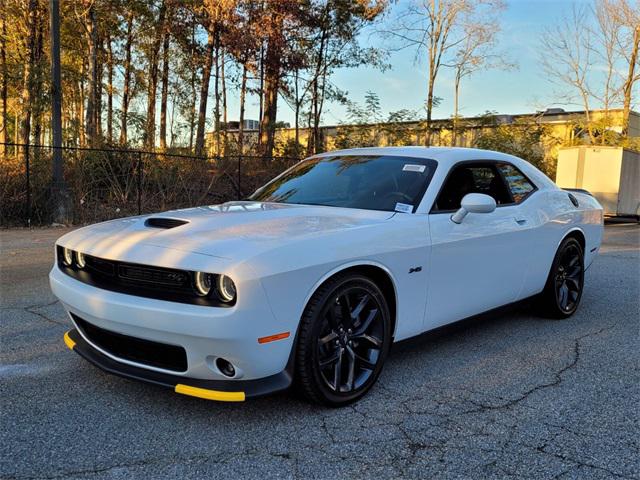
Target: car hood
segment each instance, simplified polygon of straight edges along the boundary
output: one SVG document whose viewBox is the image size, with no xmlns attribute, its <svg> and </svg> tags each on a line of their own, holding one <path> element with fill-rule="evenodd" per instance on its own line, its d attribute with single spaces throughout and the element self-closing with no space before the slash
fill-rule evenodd
<svg viewBox="0 0 640 480">
<path fill-rule="evenodd" d="M 289 242 L 296 242 L 307 237 L 315 237 L 342 230 L 362 228 L 379 223 L 393 216 L 393 212 L 375 211 L 332 207 L 253 202 L 230 202 L 220 205 L 199 207 L 110 221 L 79 229 L 62 237 L 57 244 L 99 257 L 114 259 L 130 259 L 127 253 L 141 246 L 158 247 L 236 260 L 246 259 L 272 248 L 281 247 Z M 152 218 L 181 220 L 187 223 L 171 228 L 148 227 L 147 220 Z"/>
</svg>

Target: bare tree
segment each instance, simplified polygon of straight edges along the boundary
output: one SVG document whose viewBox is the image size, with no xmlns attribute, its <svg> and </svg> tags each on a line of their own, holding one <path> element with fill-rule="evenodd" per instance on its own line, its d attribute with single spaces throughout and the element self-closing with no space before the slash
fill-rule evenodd
<svg viewBox="0 0 640 480">
<path fill-rule="evenodd" d="M 600 67 L 603 77 L 602 81 L 597 83 L 603 86 L 591 93 L 597 99 L 604 109 L 604 117 L 597 122 L 597 126 L 601 133 L 599 140 L 604 145 L 607 141 L 608 135 L 605 134 L 612 124 L 610 109 L 621 101 L 623 89 L 622 79 L 618 72 L 618 68 L 624 57 L 623 49 L 619 48 L 622 43 L 628 43 L 623 40 L 625 33 L 624 22 L 621 15 L 615 15 L 619 10 L 619 4 L 626 1 L 610 0 L 596 0 L 593 6 L 593 14 L 596 21 L 592 30 L 592 35 L 596 42 L 594 53 L 594 57 L 600 60 Z"/>
<path fill-rule="evenodd" d="M 167 135 L 167 108 L 168 98 L 169 76 L 169 60 L 170 38 L 170 27 L 171 11 L 170 6 L 167 9 L 167 21 L 163 32 L 162 53 L 162 63 L 163 61 L 161 80 L 162 78 L 161 101 L 159 143 L 161 149 L 166 151 L 167 145 L 166 137 Z"/>
<path fill-rule="evenodd" d="M 123 86 L 121 113 L 121 124 L 119 142 L 122 145 L 126 145 L 128 141 L 127 131 L 128 125 L 128 112 L 130 100 L 130 96 L 132 69 L 132 55 L 133 33 L 133 23 L 134 21 L 133 10 L 129 10 L 127 14 L 126 40 L 124 48 L 125 50 L 124 71 Z"/>
<path fill-rule="evenodd" d="M 456 50 L 453 58 L 445 65 L 454 69 L 454 108 L 451 146 L 457 145 L 457 140 L 459 117 L 459 106 L 460 86 L 463 79 L 481 70 L 496 68 L 507 69 L 515 68 L 516 64 L 508 60 L 506 53 L 497 51 L 497 38 L 500 31 L 500 27 L 497 16 L 506 7 L 501 3 L 495 3 L 492 17 L 469 17 L 463 26 L 462 41 Z"/>
<path fill-rule="evenodd" d="M 97 24 L 95 0 L 83 0 L 82 6 L 83 12 L 79 16 L 82 20 L 86 36 L 88 55 L 87 54 L 89 75 L 88 76 L 88 90 L 86 111 L 85 130 L 86 140 L 91 146 L 95 142 L 98 131 L 98 103 L 100 100 L 98 95 L 99 71 L 98 59 L 99 47 L 98 22 Z"/>
<path fill-rule="evenodd" d="M 636 70 L 638 66 L 638 44 L 640 40 L 640 5 L 632 6 L 629 0 L 595 0 L 591 8 L 574 7 L 571 16 L 564 18 L 561 23 L 545 31 L 541 40 L 542 50 L 541 63 L 550 80 L 564 88 L 564 98 L 569 101 L 578 94 L 585 112 L 586 127 L 591 143 L 607 143 L 611 124 L 610 109 L 623 104 L 623 136 L 628 135 L 628 122 L 634 84 L 640 77 Z M 592 116 L 590 108 L 594 103 L 604 108 L 604 117 L 596 120 Z"/>
<path fill-rule="evenodd" d="M 465 42 L 465 35 L 460 33 L 468 17 L 475 15 L 481 10 L 489 10 L 502 3 L 502 0 L 415 0 L 396 17 L 391 29 L 382 32 L 398 43 L 391 50 L 399 50 L 407 48 L 416 48 L 416 60 L 421 59 L 421 54 L 426 53 L 427 68 L 426 131 L 425 145 L 431 145 L 431 128 L 433 108 L 436 104 L 435 89 L 437 76 L 447 56 Z"/>
<path fill-rule="evenodd" d="M 627 137 L 629 126 L 629 116 L 633 91 L 635 83 L 640 80 L 640 59 L 639 55 L 640 35 L 640 2 L 636 1 L 635 7 L 630 3 L 634 0 L 601 0 L 602 8 L 612 21 L 619 26 L 617 38 L 616 37 L 618 51 L 627 64 L 626 73 L 623 84 L 621 88 L 621 93 L 623 100 L 623 118 L 622 135 Z"/>
<path fill-rule="evenodd" d="M 5 0 L 0 0 L 0 73 L 2 80 L 0 84 L 0 99 L 1 103 L 0 110 L 0 158 L 4 157 L 6 149 L 4 144 L 7 140 L 8 120 L 7 110 L 8 96 L 8 72 L 6 54 L 6 43 L 7 31 L 5 17 L 6 19 L 6 7 Z"/>
<path fill-rule="evenodd" d="M 156 98 L 158 82 L 160 50 L 166 28 L 165 22 L 166 14 L 166 5 L 164 0 L 162 0 L 159 9 L 157 20 L 155 20 L 155 25 L 153 39 L 151 46 L 148 60 L 150 69 L 147 92 L 147 112 L 145 132 L 146 146 L 151 149 L 155 149 L 156 117 Z"/>
<path fill-rule="evenodd" d="M 592 90 L 590 83 L 593 64 L 594 41 L 588 25 L 588 16 L 589 12 L 587 8 L 574 6 L 570 16 L 563 18 L 560 23 L 552 27 L 545 29 L 541 37 L 541 55 L 540 60 L 544 71 L 550 80 L 564 89 L 562 94 L 567 101 L 572 101 L 577 93 L 581 101 L 585 114 L 587 130 L 591 143 L 595 143 L 595 135 L 591 119 L 591 103 L 593 99 Z"/>
</svg>

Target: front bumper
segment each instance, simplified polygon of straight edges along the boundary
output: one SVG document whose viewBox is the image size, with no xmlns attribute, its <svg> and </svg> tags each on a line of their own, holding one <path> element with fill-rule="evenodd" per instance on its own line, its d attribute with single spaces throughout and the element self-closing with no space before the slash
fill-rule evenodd
<svg viewBox="0 0 640 480">
<path fill-rule="evenodd" d="M 111 372 L 136 372 L 133 376 L 137 378 L 163 379 L 164 385 L 198 385 L 201 380 L 204 385 L 228 385 L 223 391 L 241 391 L 245 382 L 256 382 L 280 376 L 290 384 L 290 365 L 297 326 L 297 321 L 280 321 L 274 317 L 259 279 L 242 283 L 242 296 L 234 307 L 224 308 L 185 304 L 139 297 L 101 289 L 81 282 L 67 275 L 54 266 L 50 274 L 50 287 L 69 314 L 77 330 L 74 335 L 85 343 L 93 354 L 90 359 L 100 358 L 98 365 Z M 155 342 L 182 349 L 186 355 L 186 368 L 174 369 L 121 356 L 115 352 L 96 343 L 77 323 L 78 318 L 97 328 L 149 342 Z M 217 358 L 225 359 L 234 366 L 236 375 L 229 379 L 215 367 Z M 254 396 L 283 388 L 284 380 L 275 383 L 268 381 L 267 386 L 248 391 L 247 395 Z"/>
<path fill-rule="evenodd" d="M 106 372 L 126 378 L 142 381 L 171 389 L 178 393 L 210 400 L 230 402 L 239 402 L 249 398 L 258 397 L 289 388 L 292 381 L 291 368 L 287 368 L 279 373 L 262 379 L 239 381 L 208 380 L 188 378 L 150 370 L 118 362 L 103 354 L 87 343 L 77 330 L 73 329 L 64 334 L 64 341 L 67 346 L 88 361 Z"/>
</svg>

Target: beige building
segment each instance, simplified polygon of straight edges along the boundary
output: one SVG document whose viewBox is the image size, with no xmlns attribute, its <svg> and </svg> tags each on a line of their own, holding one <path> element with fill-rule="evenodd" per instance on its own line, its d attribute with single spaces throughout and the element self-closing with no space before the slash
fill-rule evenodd
<svg viewBox="0 0 640 480">
<path fill-rule="evenodd" d="M 459 119 L 455 143 L 453 139 L 453 119 L 432 120 L 431 145 L 453 146 L 473 147 L 480 137 L 488 133 L 499 131 L 539 129 L 542 147 L 546 157 L 555 158 L 560 147 L 584 143 L 589 138 L 586 127 L 587 119 L 584 111 L 567 111 L 555 107 L 542 112 L 510 115 L 506 114 L 496 114 Z M 324 152 L 351 146 L 424 145 L 426 141 L 426 129 L 423 121 L 387 124 L 333 125 L 320 127 L 320 136 Z M 590 112 L 590 124 L 595 135 L 600 139 L 602 134 L 614 136 L 622 131 L 622 109 L 596 110 Z M 276 131 L 276 154 L 285 156 L 295 154 L 295 140 L 296 132 L 294 128 L 281 128 Z M 632 111 L 630 115 L 629 136 L 640 141 L 640 113 Z M 245 151 L 255 151 L 258 135 L 257 129 L 247 129 L 245 133 Z M 298 140 L 302 147 L 298 150 L 305 151 L 309 135 L 308 128 L 299 128 L 298 133 Z M 207 144 L 212 156 L 217 153 L 215 131 L 207 134 Z M 237 129 L 228 129 L 227 134 L 231 151 L 237 137 Z"/>
</svg>

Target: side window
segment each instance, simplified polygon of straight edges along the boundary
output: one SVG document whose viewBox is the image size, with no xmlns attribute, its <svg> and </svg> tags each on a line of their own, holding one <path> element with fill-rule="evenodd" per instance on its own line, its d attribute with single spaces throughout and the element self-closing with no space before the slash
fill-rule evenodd
<svg viewBox="0 0 640 480">
<path fill-rule="evenodd" d="M 454 167 L 441 190 L 434 206 L 434 211 L 445 211 L 456 210 L 460 208 L 461 201 L 464 196 L 469 193 L 481 193 L 492 196 L 498 205 L 513 203 L 511 196 L 501 176 L 493 163 L 472 163 L 470 164 L 464 164 Z"/>
<path fill-rule="evenodd" d="M 534 185 L 515 167 L 509 164 L 501 164 L 498 166 L 507 183 L 513 198 L 516 203 L 520 203 L 530 193 L 535 190 Z"/>
</svg>

